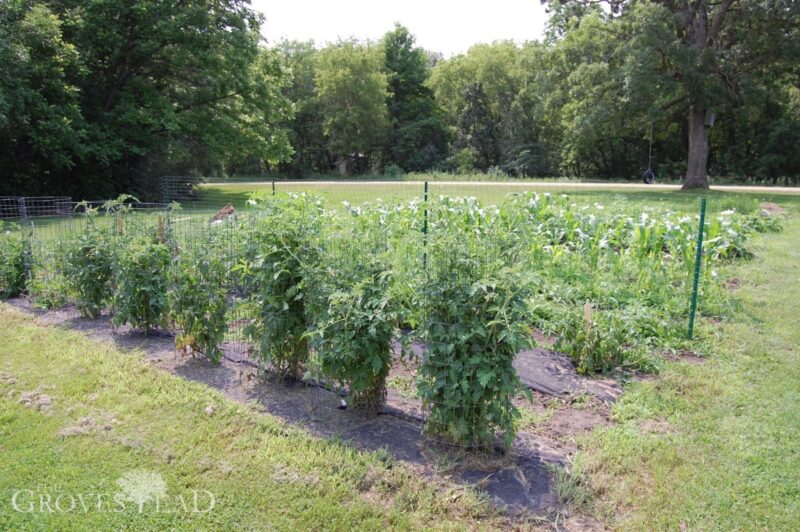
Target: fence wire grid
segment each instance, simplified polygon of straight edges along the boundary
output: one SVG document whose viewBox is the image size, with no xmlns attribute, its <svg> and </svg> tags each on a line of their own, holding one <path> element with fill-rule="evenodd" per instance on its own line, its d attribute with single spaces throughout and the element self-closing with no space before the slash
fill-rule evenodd
<svg viewBox="0 0 800 532">
<path fill-rule="evenodd" d="M 203 269 L 211 259 L 221 261 L 223 274 L 217 281 L 224 301 L 224 334 L 216 341 L 225 357 L 238 362 L 247 361 L 269 372 L 271 362 L 260 354 L 266 347 L 258 336 L 272 317 L 263 315 L 267 300 L 280 294 L 255 294 L 253 268 L 270 259 L 257 243 L 303 239 L 296 258 L 305 275 L 300 290 L 307 313 L 326 318 L 330 327 L 361 312 L 349 335 L 375 337 L 374 345 L 350 337 L 345 343 L 325 343 L 327 332 L 307 318 L 312 355 L 304 376 L 329 383 L 332 390 L 345 385 L 314 367 L 314 352 L 350 345 L 379 352 L 388 340 L 392 367 L 403 364 L 427 368 L 410 377 L 423 392 L 411 393 L 412 403 L 426 415 L 428 433 L 439 441 L 472 447 L 488 445 L 514 420 L 507 387 L 519 384 L 512 364 L 516 352 L 530 343 L 535 331 L 553 335 L 578 335 L 589 330 L 584 309 L 589 301 L 598 315 L 597 327 L 621 326 L 649 345 L 666 345 L 683 334 L 692 268 L 692 250 L 696 229 L 696 204 L 687 202 L 685 212 L 675 212 L 672 206 L 637 205 L 621 197 L 562 189 L 556 183 L 536 193 L 534 185 L 518 182 L 330 182 L 278 181 L 215 184 L 194 177 L 164 177 L 161 203 L 127 202 L 124 208 L 104 209 L 105 202 L 74 202 L 69 197 L 0 197 L 0 216 L 8 234 L 17 233 L 25 240 L 27 292 L 42 307 L 60 307 L 75 299 L 62 271 L 65 252 L 91 226 L 105 228 L 108 235 L 122 243 L 142 234 L 169 247 L 173 274 L 181 257 L 199 257 Z M 706 272 L 701 279 L 701 302 L 713 287 Z M 390 337 L 379 336 L 384 322 L 389 322 Z M 178 337 L 183 332 L 172 323 L 168 325 Z M 390 371 L 388 383 L 397 382 Z M 114 312 L 109 303 L 103 312 Z"/>
</svg>

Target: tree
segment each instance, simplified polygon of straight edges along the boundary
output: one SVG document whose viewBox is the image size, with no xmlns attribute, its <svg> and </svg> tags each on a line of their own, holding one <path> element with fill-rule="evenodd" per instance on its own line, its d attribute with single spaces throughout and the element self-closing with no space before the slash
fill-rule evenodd
<svg viewBox="0 0 800 532">
<path fill-rule="evenodd" d="M 104 190 L 109 176 L 129 190 L 137 185 L 137 176 L 177 172 L 220 173 L 225 171 L 219 160 L 230 152 L 236 158 L 248 153 L 276 163 L 288 154 L 288 143 L 272 127 L 288 109 L 280 94 L 282 78 L 278 63 L 260 51 L 260 17 L 242 0 L 202 1 L 185 4 L 147 0 L 126 1 L 105 0 L 89 3 L 74 1 L 64 2 L 65 34 L 80 49 L 90 76 L 81 80 L 82 109 L 92 125 L 90 141 L 94 149 L 81 167 L 93 178 L 91 184 L 94 190 Z"/>
<path fill-rule="evenodd" d="M 323 125 L 329 149 L 345 167 L 345 173 L 352 172 L 352 157 L 375 155 L 386 137 L 389 125 L 386 101 L 388 96 L 386 75 L 382 71 L 382 59 L 377 48 L 368 44 L 360 44 L 352 39 L 331 45 L 320 51 L 316 75 L 316 91 L 324 118 Z"/>
<path fill-rule="evenodd" d="M 554 137 L 552 146 L 559 151 L 561 170 L 569 175 L 615 178 L 641 175 L 648 158 L 648 142 L 652 134 L 655 151 L 664 170 L 669 166 L 668 157 L 682 158 L 684 152 L 672 139 L 681 135 L 671 114 L 656 111 L 672 97 L 675 83 L 667 77 L 655 73 L 662 56 L 651 52 L 651 41 L 661 42 L 671 31 L 653 23 L 648 24 L 632 15 L 623 21 L 611 19 L 599 11 L 585 15 L 549 48 L 549 55 L 545 57 L 547 73 L 541 78 L 547 89 L 541 90 L 550 135 Z M 619 40 L 618 34 L 631 34 L 635 37 Z M 678 154 L 671 152 L 677 147 Z"/>
<path fill-rule="evenodd" d="M 650 17 L 668 25 L 673 30 L 671 38 L 655 44 L 648 50 L 661 59 L 655 73 L 677 81 L 669 107 L 683 110 L 686 117 L 687 153 L 684 189 L 708 188 L 709 129 L 715 122 L 717 109 L 739 96 L 743 80 L 768 66 L 784 64 L 787 56 L 797 59 L 797 39 L 800 4 L 794 0 L 769 0 L 762 2 L 739 0 L 655 0 L 651 1 L 621 0 L 549 0 L 550 8 L 560 15 L 571 13 L 582 14 L 575 6 L 589 6 L 604 3 L 610 6 L 610 11 L 624 20 L 629 17 Z M 618 38 L 625 41 L 634 38 L 637 34 L 621 33 Z M 561 15 L 558 23 L 568 26 Z"/>
<path fill-rule="evenodd" d="M 499 163 L 500 150 L 498 145 L 496 119 L 492 116 L 482 84 L 474 83 L 467 86 L 464 94 L 465 108 L 461 117 L 455 149 L 460 150 L 467 150 L 474 154 L 474 165 L 477 169 L 485 171 Z"/>
<path fill-rule="evenodd" d="M 323 127 L 323 118 L 321 105 L 316 93 L 316 84 L 315 80 L 318 54 L 313 42 L 282 41 L 276 49 L 282 57 L 289 73 L 290 81 L 284 89 L 283 95 L 292 102 L 294 109 L 293 115 L 285 124 L 290 133 L 290 139 L 294 152 L 291 160 L 282 165 L 282 169 L 296 175 L 305 175 L 309 173 L 320 173 L 330 171 L 331 163 Z"/>
<path fill-rule="evenodd" d="M 502 169 L 512 175 L 523 176 L 554 176 L 559 163 L 558 144 L 561 138 L 557 130 L 552 116 L 547 112 L 546 103 L 554 87 L 551 73 L 553 52 L 551 48 L 541 42 L 527 42 L 516 53 L 515 69 L 519 77 L 516 93 L 507 110 L 505 137 L 502 143 Z"/>
<path fill-rule="evenodd" d="M 62 22 L 46 5 L 38 3 L 29 6 L 27 2 L 1 2 L 0 7 L 0 166 L 3 176 L 0 186 L 0 194 L 18 194 L 25 191 L 42 191 L 61 188 L 58 176 L 71 170 L 84 152 L 83 143 L 87 134 L 87 126 L 81 113 L 78 88 L 72 83 L 80 74 L 79 52 L 62 38 Z"/>
<path fill-rule="evenodd" d="M 414 37 L 406 27 L 396 24 L 394 30 L 386 34 L 382 41 L 385 68 L 387 73 L 388 91 L 387 105 L 392 129 L 386 147 L 386 151 L 391 162 L 406 170 L 418 171 L 430 168 L 442 158 L 446 151 L 446 134 L 439 115 L 433 93 L 425 84 L 429 76 L 428 56 L 424 50 L 414 46 Z"/>
<path fill-rule="evenodd" d="M 790 178 L 797 179 L 800 175 L 800 152 L 797 148 L 800 144 L 800 89 L 796 86 L 775 87 L 774 92 L 769 92 L 761 108 L 755 108 L 751 118 L 757 121 L 753 126 L 744 128 L 733 137 L 734 145 L 741 145 L 746 151 L 746 155 L 756 154 L 747 158 L 753 160 L 752 167 L 748 169 L 750 175 L 772 176 L 773 182 L 777 182 L 779 176 L 783 176 L 788 185 Z M 742 119 L 739 124 L 750 125 Z"/>
<path fill-rule="evenodd" d="M 471 47 L 466 54 L 438 63 L 433 69 L 429 84 L 433 90 L 439 106 L 443 109 L 445 123 L 456 135 L 467 105 L 464 95 L 471 94 L 470 85 L 478 83 L 481 87 L 488 112 L 485 118 L 492 118 L 497 155 L 492 157 L 495 165 L 515 175 L 546 175 L 550 172 L 551 156 L 543 152 L 553 148 L 544 144 L 543 89 L 547 86 L 544 79 L 546 52 L 545 48 L 535 43 L 527 43 L 522 48 L 510 41 L 501 41 L 490 44 L 480 44 Z M 463 153 L 455 159 L 466 161 Z"/>
<path fill-rule="evenodd" d="M 221 172 L 254 157 L 273 165 L 291 154 L 286 136 L 277 126 L 290 108 L 281 93 L 284 75 L 275 56 L 261 47 L 260 18 L 244 0 L 201 0 L 191 3 L 131 0 L 54 0 L 37 2 L 16 1 L 3 3 L 2 31 L 13 39 L 0 47 L 28 60 L 21 63 L 12 58 L 3 71 L 4 100 L 13 103 L 16 128 L 4 129 L 11 145 L 22 148 L 14 165 L 14 179 L 25 181 L 27 192 L 66 193 L 78 196 L 108 197 L 122 191 L 153 196 L 158 193 L 157 178 L 167 172 Z M 39 117 L 35 127 L 25 117 Z"/>
</svg>

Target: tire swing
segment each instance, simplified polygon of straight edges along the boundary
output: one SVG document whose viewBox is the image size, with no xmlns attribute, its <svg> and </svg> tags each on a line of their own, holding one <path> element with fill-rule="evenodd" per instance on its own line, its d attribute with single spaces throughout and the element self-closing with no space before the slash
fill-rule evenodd
<svg viewBox="0 0 800 532">
<path fill-rule="evenodd" d="M 642 175 L 643 182 L 648 185 L 650 185 L 654 183 L 656 179 L 656 175 L 654 170 L 652 168 L 652 159 L 653 137 L 653 127 L 651 122 L 649 138 L 648 165 L 646 170 Z"/>
</svg>

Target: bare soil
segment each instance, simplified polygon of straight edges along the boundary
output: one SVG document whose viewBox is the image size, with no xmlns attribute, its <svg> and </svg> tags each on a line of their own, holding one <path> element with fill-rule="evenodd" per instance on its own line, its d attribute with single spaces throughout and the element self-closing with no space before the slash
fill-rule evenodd
<svg viewBox="0 0 800 532">
<path fill-rule="evenodd" d="M 768 202 L 764 202 L 759 205 L 760 208 L 770 213 L 771 215 L 780 214 L 784 212 L 783 208 L 774 203 Z"/>
<path fill-rule="evenodd" d="M 259 378 L 256 362 L 249 358 L 247 347 L 234 341 L 223 344 L 226 356 L 219 365 L 175 351 L 173 336 L 165 331 L 145 335 L 125 327 L 113 328 L 107 315 L 92 319 L 83 318 L 71 307 L 44 312 L 31 309 L 27 301 L 17 298 L 7 303 L 37 316 L 38 323 L 80 331 L 93 338 L 113 343 L 117 348 L 139 355 L 154 366 L 184 378 L 216 388 L 230 398 L 304 428 L 318 437 L 338 437 L 363 450 L 385 449 L 422 475 L 471 484 L 485 491 L 495 505 L 542 515 L 557 506 L 556 487 L 547 467 L 567 464 L 578 448 L 580 436 L 598 427 L 609 424 L 609 406 L 623 391 L 614 379 L 591 379 L 578 375 L 568 357 L 542 349 L 522 351 L 515 362 L 522 382 L 533 390 L 533 404 L 520 398 L 520 408 L 531 409 L 537 421 L 522 427 L 511 448 L 505 452 L 491 450 L 480 452 L 445 446 L 430 441 L 423 434 L 424 407 L 414 392 L 413 382 L 424 346 L 412 344 L 409 356 L 401 358 L 398 346 L 389 376 L 386 405 L 377 414 L 343 408 L 341 393 L 302 383 L 289 385 L 266 382 Z M 79 419 L 64 427 L 62 437 L 68 437 L 94 430 L 108 430 L 109 420 Z M 32 406 L 38 404 L 41 395 L 36 392 L 29 397 Z M 205 414 L 213 416 L 213 405 L 209 405 Z M 14 376 L 2 374 L 4 381 Z"/>
<path fill-rule="evenodd" d="M 554 453 L 571 456 L 578 450 L 580 438 L 596 428 L 610 425 L 610 405 L 590 395 L 576 396 L 567 399 L 557 398 L 536 392 L 532 392 L 533 402 L 521 398 L 517 400 L 517 405 L 521 410 L 532 413 L 533 421 L 521 427 L 517 438 L 536 440 L 540 445 L 547 443 Z"/>
<path fill-rule="evenodd" d="M 705 363 L 707 359 L 699 355 L 692 351 L 684 349 L 681 349 L 675 352 L 665 352 L 663 355 L 665 359 L 671 362 L 681 362 L 696 365 Z"/>
<path fill-rule="evenodd" d="M 724 284 L 726 289 L 733 291 L 737 290 L 741 285 L 741 283 L 740 279 L 736 278 L 733 278 L 726 280 Z"/>
</svg>

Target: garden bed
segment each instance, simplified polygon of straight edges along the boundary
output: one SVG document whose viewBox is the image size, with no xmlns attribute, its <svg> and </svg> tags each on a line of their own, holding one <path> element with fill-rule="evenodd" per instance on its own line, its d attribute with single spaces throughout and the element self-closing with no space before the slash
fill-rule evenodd
<svg viewBox="0 0 800 532">
<path fill-rule="evenodd" d="M 358 409 L 343 409 L 340 395 L 321 387 L 303 383 L 290 385 L 262 381 L 242 345 L 230 342 L 223 344 L 225 355 L 218 366 L 203 358 L 194 358 L 176 352 L 172 335 L 166 332 L 146 335 L 121 327 L 113 327 L 107 314 L 92 319 L 84 318 L 71 306 L 48 311 L 33 310 L 25 298 L 7 300 L 11 306 L 35 315 L 41 324 L 78 330 L 94 338 L 114 343 L 117 347 L 139 353 L 154 366 L 186 379 L 203 383 L 222 392 L 233 400 L 257 405 L 259 410 L 304 428 L 317 437 L 338 437 L 363 450 L 385 449 L 424 476 L 444 475 L 454 481 L 475 486 L 486 493 L 497 506 L 543 513 L 557 505 L 556 489 L 549 467 L 565 465 L 577 448 L 574 440 L 586 431 L 608 423 L 605 399 L 613 400 L 618 385 L 579 376 L 565 357 L 545 350 L 520 352 L 521 378 L 537 388 L 551 387 L 553 394 L 534 392 L 532 402 L 520 397 L 516 402 L 523 412 L 522 425 L 509 451 L 471 451 L 430 441 L 422 433 L 422 403 L 409 390 L 394 384 L 414 378 L 414 359 L 393 357 L 386 404 L 377 415 L 369 415 Z M 543 363 L 546 370 L 526 372 L 535 363 Z M 415 344 L 413 351 L 419 353 L 423 347 Z M 590 390 L 597 390 L 597 398 L 593 397 Z"/>
</svg>

